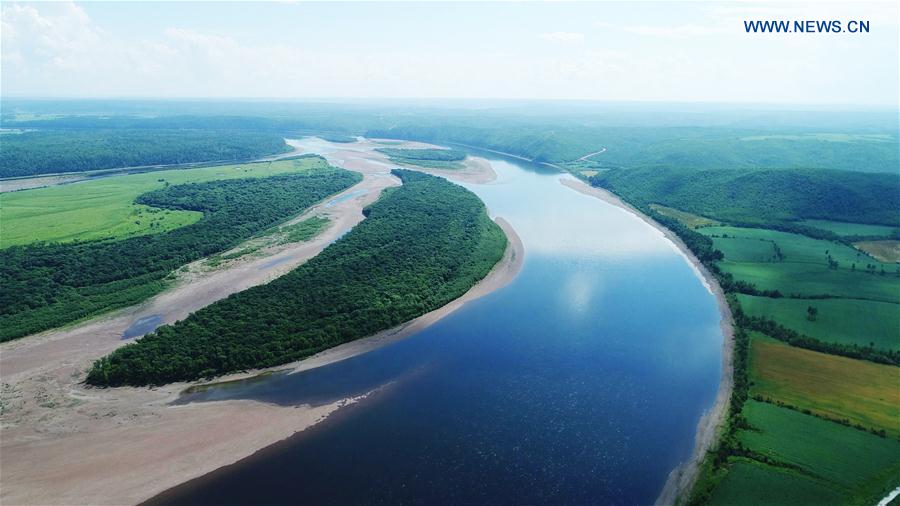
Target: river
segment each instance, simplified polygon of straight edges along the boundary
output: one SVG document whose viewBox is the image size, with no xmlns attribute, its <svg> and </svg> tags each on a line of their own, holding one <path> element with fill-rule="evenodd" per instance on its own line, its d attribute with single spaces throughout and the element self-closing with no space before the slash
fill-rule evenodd
<svg viewBox="0 0 900 506">
<path fill-rule="evenodd" d="M 464 185 L 484 200 L 492 215 L 507 219 L 525 245 L 525 263 L 514 282 L 465 306 L 410 338 L 328 366 L 292 374 L 280 373 L 183 395 L 179 402 L 206 402 L 224 399 L 252 399 L 283 405 L 317 405 L 375 390 L 367 399 L 339 410 L 324 422 L 241 461 L 167 491 L 149 502 L 162 504 L 311 503 L 577 503 L 650 504 L 657 498 L 671 470 L 690 457 L 700 416 L 713 405 L 721 376 L 722 335 L 717 302 L 685 258 L 661 233 L 627 211 L 559 184 L 564 175 L 518 161 L 490 160 L 498 178 L 493 183 Z"/>
</svg>

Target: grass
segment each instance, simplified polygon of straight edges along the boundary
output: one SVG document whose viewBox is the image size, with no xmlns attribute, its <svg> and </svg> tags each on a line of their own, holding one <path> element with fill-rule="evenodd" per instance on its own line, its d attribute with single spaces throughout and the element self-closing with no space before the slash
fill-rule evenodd
<svg viewBox="0 0 900 506">
<path fill-rule="evenodd" d="M 835 505 L 842 504 L 842 496 L 841 492 L 818 480 L 789 469 L 778 468 L 747 459 L 736 459 L 723 479 L 715 489 L 710 501 L 710 505 L 723 505 L 732 506 L 781 505 L 790 506 L 806 504 L 825 505 Z"/>
<path fill-rule="evenodd" d="M 134 199 L 139 195 L 171 184 L 251 177 L 260 177 L 300 171 L 325 164 L 324 160 L 317 158 L 302 158 L 283 161 L 228 165 L 203 168 L 159 171 L 94 179 L 77 183 L 2 194 L 0 198 L 0 211 L 2 215 L 2 233 L 0 237 L 0 248 L 37 242 L 69 242 L 77 240 L 120 239 L 135 236 L 166 232 L 198 221 L 202 216 L 200 212 L 163 210 L 135 204 Z"/>
<path fill-rule="evenodd" d="M 900 332 L 897 327 L 900 320 L 900 305 L 891 303 L 853 299 L 826 299 L 818 300 L 757 297 L 748 295 L 737 295 L 744 312 L 751 316 L 767 317 L 790 329 L 825 342 L 860 345 L 893 350 L 900 350 Z M 814 322 L 807 319 L 807 309 L 810 305 L 819 311 Z"/>
<path fill-rule="evenodd" d="M 308 241 L 323 231 L 329 224 L 329 219 L 319 216 L 314 216 L 297 223 L 280 227 L 280 232 L 285 233 L 282 243 L 291 243 Z"/>
<path fill-rule="evenodd" d="M 876 225 L 851 223 L 823 220 L 804 220 L 799 222 L 800 224 L 831 231 L 841 236 L 883 236 L 888 237 L 899 230 L 895 227 Z"/>
<path fill-rule="evenodd" d="M 875 258 L 882 262 L 893 263 L 900 263 L 900 241 L 896 240 L 883 240 L 879 241 L 862 241 L 854 243 L 855 247 Z"/>
<path fill-rule="evenodd" d="M 848 420 L 852 424 L 858 424 L 868 429 L 885 429 L 890 436 L 900 436 L 900 368 L 811 351 L 790 346 L 754 332 L 751 342 L 750 372 L 753 383 L 750 395 L 758 395 L 837 420 Z"/>
<path fill-rule="evenodd" d="M 676 219 L 684 225 L 693 229 L 703 227 L 720 225 L 720 222 L 705 217 L 657 204 L 650 204 L 650 207 L 655 211 L 663 215 Z"/>
<path fill-rule="evenodd" d="M 795 471 L 814 479 L 822 479 L 842 489 L 844 493 L 841 502 L 853 504 L 873 504 L 896 485 L 895 481 L 900 471 L 900 442 L 890 438 L 883 438 L 852 428 L 787 409 L 750 400 L 745 406 L 744 414 L 753 429 L 740 431 L 739 439 L 745 446 L 758 453 L 785 464 L 795 467 Z M 811 496 L 810 500 L 798 501 L 797 504 L 816 504 Z M 755 482 L 755 487 L 766 488 L 766 482 Z"/>
<path fill-rule="evenodd" d="M 855 264 L 857 270 L 864 269 L 867 263 L 893 271 L 892 266 L 888 264 L 882 264 L 851 247 L 841 243 L 807 237 L 803 235 L 758 228 L 720 227 L 708 227 L 699 231 L 705 235 L 712 237 L 716 248 L 722 250 L 727 261 L 748 262 L 773 262 L 773 254 L 776 244 L 781 253 L 780 262 L 793 263 L 815 264 L 828 267 L 828 256 L 838 263 L 838 268 L 849 270 Z"/>
<path fill-rule="evenodd" d="M 827 295 L 845 298 L 864 299 L 896 303 L 900 303 L 900 293 L 897 275 L 892 273 L 884 275 L 853 272 L 846 270 L 832 270 L 818 265 L 785 263 L 779 264 L 747 263 L 737 263 L 725 261 L 720 264 L 722 270 L 731 274 L 737 279 L 752 283 L 762 290 L 778 290 L 786 296 L 796 295 L 805 296 Z"/>
<path fill-rule="evenodd" d="M 380 148 L 377 150 L 388 156 L 389 160 L 396 163 L 418 166 L 427 168 L 444 169 L 460 169 L 465 166 L 461 163 L 466 157 L 465 152 L 452 149 L 438 149 L 428 148 L 424 149 L 402 148 Z"/>
</svg>

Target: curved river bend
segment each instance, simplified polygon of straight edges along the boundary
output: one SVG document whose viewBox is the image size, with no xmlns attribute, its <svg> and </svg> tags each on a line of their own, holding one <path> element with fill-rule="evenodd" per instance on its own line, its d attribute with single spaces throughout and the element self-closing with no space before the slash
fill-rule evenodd
<svg viewBox="0 0 900 506">
<path fill-rule="evenodd" d="M 484 199 L 492 214 L 505 218 L 518 232 L 526 248 L 525 264 L 517 278 L 504 288 L 472 302 L 413 337 L 332 365 L 293 374 L 279 374 L 187 395 L 184 403 L 243 397 L 285 405 L 318 404 L 375 390 L 367 399 L 346 407 L 320 424 L 237 463 L 165 492 L 151 501 L 169 504 L 228 503 L 591 503 L 650 504 L 657 498 L 671 470 L 690 457 L 699 418 L 714 402 L 721 374 L 722 336 L 716 302 L 687 261 L 663 235 L 629 212 L 560 185 L 562 175 L 507 161 L 491 161 L 499 179 L 487 185 L 465 185 Z"/>
</svg>

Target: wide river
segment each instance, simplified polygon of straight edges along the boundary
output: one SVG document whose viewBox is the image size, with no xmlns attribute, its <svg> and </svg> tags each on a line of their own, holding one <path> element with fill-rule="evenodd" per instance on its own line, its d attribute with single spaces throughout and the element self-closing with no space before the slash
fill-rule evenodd
<svg viewBox="0 0 900 506">
<path fill-rule="evenodd" d="M 183 401 L 200 402 L 243 397 L 286 405 L 319 404 L 375 390 L 374 394 L 337 412 L 321 424 L 239 462 L 172 489 L 150 501 L 169 504 L 230 503 L 587 503 L 650 504 L 657 498 L 671 470 L 690 457 L 699 418 L 714 402 L 721 374 L 722 337 L 716 300 L 686 260 L 662 234 L 629 212 L 561 185 L 562 174 L 498 158 L 491 162 L 499 178 L 491 184 L 466 186 L 484 200 L 493 215 L 505 218 L 519 234 L 526 249 L 524 268 L 511 284 L 464 307 L 412 337 L 341 362 L 295 374 L 280 374 L 189 395 Z"/>
</svg>

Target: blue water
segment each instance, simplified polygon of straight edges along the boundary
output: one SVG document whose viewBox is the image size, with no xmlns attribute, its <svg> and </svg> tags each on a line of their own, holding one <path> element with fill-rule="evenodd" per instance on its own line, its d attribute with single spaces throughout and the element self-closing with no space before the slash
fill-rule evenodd
<svg viewBox="0 0 900 506">
<path fill-rule="evenodd" d="M 506 161 L 492 161 L 500 177 L 495 184 L 467 186 L 485 201 L 492 214 L 509 220 L 525 244 L 526 260 L 520 275 L 508 286 L 473 302 L 411 338 L 332 365 L 295 374 L 279 374 L 184 395 L 180 403 L 248 398 L 285 405 L 328 403 L 347 396 L 377 390 L 360 403 L 344 408 L 321 424 L 242 461 L 171 490 L 151 501 L 165 504 L 308 503 L 487 503 L 652 504 L 672 468 L 689 457 L 699 417 L 714 401 L 721 372 L 721 334 L 715 301 L 685 260 L 661 234 L 624 211 L 560 185 L 560 175 L 534 171 Z"/>
<path fill-rule="evenodd" d="M 129 339 L 142 336 L 156 329 L 162 322 L 162 314 L 155 314 L 140 318 L 132 323 L 123 333 L 122 339 Z"/>
</svg>

